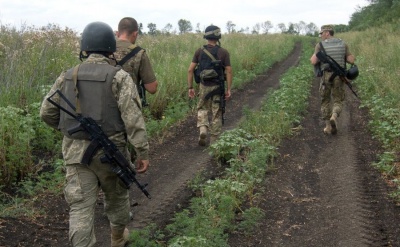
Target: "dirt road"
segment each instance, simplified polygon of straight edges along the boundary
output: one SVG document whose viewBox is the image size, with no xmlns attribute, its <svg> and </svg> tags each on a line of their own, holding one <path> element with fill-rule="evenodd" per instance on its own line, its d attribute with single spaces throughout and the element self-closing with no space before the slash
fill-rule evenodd
<svg viewBox="0 0 400 247">
<path fill-rule="evenodd" d="M 400 246 L 398 226 L 400 211 L 385 199 L 386 188 L 379 175 L 369 165 L 375 158 L 375 153 L 378 145 L 373 142 L 367 130 L 365 115 L 357 108 L 358 102 L 351 97 L 340 119 L 338 136 L 323 136 L 322 123 L 319 119 L 319 98 L 314 89 L 310 101 L 310 108 L 302 125 L 304 129 L 295 137 L 282 143 L 276 171 L 267 175 L 264 199 L 260 205 L 266 213 L 259 231 L 253 234 L 251 238 L 237 234 L 232 234 L 230 240 L 232 246 Z M 170 135 L 160 143 L 153 141 L 151 145 L 151 167 L 145 175 L 138 176 L 138 180 L 149 183 L 148 190 L 153 197 L 150 201 L 134 187 L 131 191 L 133 219 L 130 225 L 130 229 L 140 228 L 150 223 L 167 224 L 175 212 L 183 207 L 192 194 L 187 188 L 187 183 L 202 171 L 210 177 L 217 172 L 207 152 L 197 144 L 198 132 L 194 114 L 186 121 L 170 130 Z M 62 196 L 56 196 L 37 201 L 37 206 L 47 212 L 46 216 L 33 220 L 5 218 L 0 219 L 0 246 L 68 246 L 68 208 Z M 298 44 L 288 58 L 274 66 L 243 89 L 233 92 L 232 100 L 227 103 L 225 130 L 235 128 L 242 115 L 242 108 L 246 105 L 253 109 L 257 109 L 268 90 L 279 87 L 279 77 L 289 68 L 298 64 L 301 48 Z M 109 246 L 110 238 L 108 221 L 103 214 L 102 200 L 99 198 L 96 210 L 96 228 L 97 246 Z"/>
<path fill-rule="evenodd" d="M 265 213 L 265 217 L 257 231 L 250 237 L 238 234 L 232 234 L 229 245 L 233 247 L 254 246 L 283 246 L 287 247 L 302 246 L 336 246 L 351 247 L 374 246 L 400 246 L 400 210 L 387 198 L 388 188 L 378 172 L 369 165 L 374 161 L 379 150 L 379 144 L 371 138 L 371 134 L 366 127 L 368 119 L 365 111 L 359 110 L 359 101 L 348 89 L 346 105 L 339 119 L 339 130 L 336 136 L 328 136 L 323 133 L 324 122 L 320 118 L 320 106 L 318 90 L 318 79 L 313 84 L 312 93 L 307 113 L 301 125 L 302 129 L 298 135 L 283 142 L 279 150 L 280 155 L 276 163 L 276 169 L 268 174 L 265 185 L 265 192 L 261 206 Z"/>
</svg>

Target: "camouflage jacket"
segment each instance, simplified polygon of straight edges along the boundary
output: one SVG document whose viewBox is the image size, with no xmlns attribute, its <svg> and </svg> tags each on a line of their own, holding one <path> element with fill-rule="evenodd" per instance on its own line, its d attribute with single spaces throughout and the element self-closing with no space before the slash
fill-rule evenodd
<svg viewBox="0 0 400 247">
<path fill-rule="evenodd" d="M 118 103 L 118 108 L 121 113 L 121 117 L 125 125 L 126 133 L 121 132 L 109 137 L 126 155 L 126 145 L 128 140 L 134 147 L 139 159 L 145 160 L 149 160 L 148 153 L 149 147 L 145 125 L 140 106 L 141 106 L 140 100 L 135 83 L 133 83 L 132 79 L 126 71 L 119 70 L 114 77 L 112 84 L 112 91 Z M 62 89 L 64 81 L 65 72 L 63 72 L 56 80 L 51 89 L 44 99 L 41 106 L 40 115 L 43 121 L 50 126 L 57 129 L 60 121 L 60 110 L 49 102 L 46 99 L 58 89 Z M 69 138 L 64 135 L 62 146 L 62 152 L 66 165 L 80 163 L 84 153 L 90 142 L 89 140 L 78 140 Z M 83 63 L 91 63 L 102 64 L 109 63 L 109 59 L 97 54 L 93 54 Z M 57 93 L 52 98 L 56 103 L 60 104 L 60 98 Z"/>
<path fill-rule="evenodd" d="M 140 80 L 144 84 L 150 83 L 156 81 L 156 77 L 149 59 L 144 49 L 141 49 L 135 56 L 130 59 L 123 65 L 123 69 L 129 73 L 132 77 L 137 79 L 136 83 L 139 85 Z M 113 54 L 118 62 L 125 57 L 128 53 L 136 47 L 136 45 L 131 43 L 127 41 L 118 39 L 117 42 L 117 51 Z"/>
</svg>

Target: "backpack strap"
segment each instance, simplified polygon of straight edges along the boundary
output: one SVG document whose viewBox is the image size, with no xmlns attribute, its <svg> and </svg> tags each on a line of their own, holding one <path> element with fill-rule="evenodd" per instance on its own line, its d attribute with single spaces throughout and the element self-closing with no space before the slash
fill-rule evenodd
<svg viewBox="0 0 400 247">
<path fill-rule="evenodd" d="M 204 47 L 203 46 L 203 51 L 213 60 L 211 61 L 216 61 L 216 58 Z"/>
<path fill-rule="evenodd" d="M 123 66 L 123 64 L 124 64 L 130 59 L 134 56 L 141 50 L 143 49 L 139 46 L 136 46 L 135 48 L 130 51 L 127 55 L 118 62 L 117 60 L 117 63 L 118 65 Z"/>
</svg>

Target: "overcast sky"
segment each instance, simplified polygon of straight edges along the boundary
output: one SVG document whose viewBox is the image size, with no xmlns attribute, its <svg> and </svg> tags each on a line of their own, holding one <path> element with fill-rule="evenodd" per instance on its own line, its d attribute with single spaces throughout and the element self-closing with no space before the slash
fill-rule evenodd
<svg viewBox="0 0 400 247">
<path fill-rule="evenodd" d="M 163 29 L 168 23 L 172 25 L 174 29 L 178 30 L 178 21 L 182 18 L 191 22 L 194 30 L 199 22 L 201 31 L 211 23 L 218 26 L 226 33 L 226 23 L 231 20 L 236 26 L 236 30 L 249 28 L 251 31 L 257 23 L 271 21 L 275 28 L 280 23 L 288 24 L 303 21 L 307 24 L 312 22 L 319 27 L 325 24 L 348 24 L 351 14 L 355 12 L 357 8 L 368 5 L 367 0 L 322 0 L 318 1 L 312 0 L 228 0 L 202 0 L 198 1 L 158 0 L 129 1 L 125 0 L 113 1 L 97 0 L 0 0 L 0 24 L 19 28 L 24 24 L 30 26 L 41 27 L 50 23 L 57 24 L 62 27 L 68 27 L 80 33 L 87 24 L 94 21 L 102 21 L 107 23 L 116 31 L 119 20 L 123 17 L 134 17 L 138 22 L 143 24 L 146 33 L 148 23 L 155 23 L 158 30 Z M 269 31 L 274 32 L 274 28 Z"/>
</svg>

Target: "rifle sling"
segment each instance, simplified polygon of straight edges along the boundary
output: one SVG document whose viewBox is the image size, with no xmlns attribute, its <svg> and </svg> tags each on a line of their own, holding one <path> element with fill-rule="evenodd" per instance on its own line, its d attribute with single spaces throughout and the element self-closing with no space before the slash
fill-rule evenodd
<svg viewBox="0 0 400 247">
<path fill-rule="evenodd" d="M 142 48 L 138 46 L 137 46 L 129 52 L 124 58 L 123 58 L 118 62 L 117 60 L 117 64 L 121 66 L 122 68 L 123 64 L 124 64 L 130 59 L 134 56 L 141 50 L 142 50 Z"/>
<path fill-rule="evenodd" d="M 225 92 L 221 92 L 224 90 L 220 87 L 222 86 L 220 86 L 217 88 L 205 95 L 205 100 L 207 100 L 211 98 L 212 96 L 216 95 L 220 95 Z"/>
<path fill-rule="evenodd" d="M 212 60 L 212 61 L 216 62 L 214 61 L 217 61 L 215 57 L 204 47 L 203 50 Z"/>
</svg>

